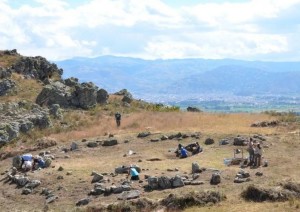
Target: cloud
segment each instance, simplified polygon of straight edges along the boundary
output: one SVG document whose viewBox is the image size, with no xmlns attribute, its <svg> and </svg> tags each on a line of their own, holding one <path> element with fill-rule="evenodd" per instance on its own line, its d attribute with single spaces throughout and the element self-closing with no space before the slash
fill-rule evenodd
<svg viewBox="0 0 300 212">
<path fill-rule="evenodd" d="M 152 58 L 180 58 L 193 57 L 216 58 L 263 59 L 268 60 L 289 59 L 292 54 L 294 60 L 300 60 L 300 54 L 296 43 L 300 43 L 297 37 L 300 31 L 299 18 L 300 0 L 257 0 L 235 3 L 227 1 L 220 3 L 203 3 L 180 7 L 167 4 L 160 0 L 100 0 L 78 1 L 56 0 L 51 1 L 45 0 L 26 1 L 27 3 L 12 5 L 12 1 L 0 0 L 0 43 L 3 49 L 18 49 L 22 54 L 31 55 L 41 55 L 53 60 L 63 59 L 78 56 L 86 56 L 90 57 L 106 54 Z"/>
</svg>

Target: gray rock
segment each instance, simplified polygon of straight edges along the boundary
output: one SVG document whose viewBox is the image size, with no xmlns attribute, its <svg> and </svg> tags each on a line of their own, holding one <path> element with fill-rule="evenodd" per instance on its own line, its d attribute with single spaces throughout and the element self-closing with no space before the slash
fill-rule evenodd
<svg viewBox="0 0 300 212">
<path fill-rule="evenodd" d="M 148 182 L 148 186 L 152 189 L 154 190 L 159 188 L 158 177 L 149 177 L 147 178 Z"/>
<path fill-rule="evenodd" d="M 34 124 L 30 121 L 26 119 L 24 120 L 22 120 L 19 126 L 20 126 L 20 130 L 22 133 L 26 133 L 30 131 L 30 130 L 34 128 Z"/>
<path fill-rule="evenodd" d="M 192 171 L 193 175 L 195 173 L 200 173 L 201 172 L 199 164 L 197 162 L 193 162 L 192 165 Z"/>
<path fill-rule="evenodd" d="M 210 184 L 215 185 L 219 184 L 220 182 L 221 184 L 221 177 L 219 172 L 215 172 L 217 173 L 213 173 L 211 177 Z"/>
<path fill-rule="evenodd" d="M 45 58 L 38 56 L 36 57 L 21 57 L 12 67 L 12 71 L 22 74 L 27 77 L 41 80 L 42 81 L 46 81 L 44 80 L 54 77 L 52 76 L 56 76 L 60 77 L 62 75 L 63 71 L 62 69 L 58 69 L 56 64 L 52 63 L 49 63 Z"/>
<path fill-rule="evenodd" d="M 90 201 L 92 201 L 88 198 L 86 198 L 79 200 L 76 204 L 76 206 L 81 206 L 89 204 Z"/>
<path fill-rule="evenodd" d="M 96 173 L 94 173 L 93 178 L 91 182 L 91 183 L 95 183 L 98 182 L 103 179 L 103 175 Z"/>
<path fill-rule="evenodd" d="M 31 189 L 31 190 L 39 186 L 41 183 L 39 180 L 32 180 L 28 182 L 25 186 L 25 188 Z"/>
<path fill-rule="evenodd" d="M 149 132 L 142 132 L 138 134 L 137 137 L 139 138 L 143 138 L 148 136 L 152 134 Z"/>
<path fill-rule="evenodd" d="M 168 138 L 168 136 L 164 135 L 161 137 L 161 140 L 167 140 Z"/>
<path fill-rule="evenodd" d="M 98 143 L 93 141 L 91 141 L 87 143 L 87 146 L 91 148 L 94 148 L 98 146 Z"/>
<path fill-rule="evenodd" d="M 168 177 L 164 176 L 158 178 L 158 182 L 159 188 L 163 189 L 167 189 L 172 187 L 171 181 Z"/>
<path fill-rule="evenodd" d="M 237 177 L 234 179 L 234 183 L 240 183 L 249 182 L 250 180 L 250 178 L 241 178 Z"/>
<path fill-rule="evenodd" d="M 124 191 L 130 191 L 131 190 L 131 186 L 129 185 L 123 185 L 116 187 L 112 188 L 112 191 L 114 194 L 121 193 Z"/>
<path fill-rule="evenodd" d="M 40 94 L 37 96 L 36 103 L 40 105 L 49 105 L 58 104 L 62 107 L 69 107 L 72 97 L 71 88 L 58 81 L 51 84 L 44 86 L 44 87 Z"/>
<path fill-rule="evenodd" d="M 55 195 L 51 196 L 50 197 L 46 199 L 46 204 L 52 203 L 59 198 L 57 197 L 59 196 L 53 196 Z"/>
<path fill-rule="evenodd" d="M 0 80 L 0 96 L 3 96 L 8 94 L 13 91 L 13 90 L 16 86 L 16 84 L 13 80 L 9 79 L 3 79 L 5 80 Z"/>
<path fill-rule="evenodd" d="M 9 78 L 11 77 L 12 73 L 10 69 L 6 69 L 2 67 L 0 67 L 0 79 Z"/>
<path fill-rule="evenodd" d="M 237 136 L 239 137 L 235 137 L 233 143 L 233 145 L 238 146 L 244 146 L 248 144 L 246 143 L 248 143 L 246 138 L 241 137 Z"/>
<path fill-rule="evenodd" d="M 182 179 L 179 175 L 176 175 L 175 177 L 171 179 L 172 183 L 172 187 L 174 187 L 175 188 L 184 186 L 184 183 Z"/>
<path fill-rule="evenodd" d="M 219 143 L 219 145 L 228 145 L 230 143 L 228 139 L 222 139 Z"/>
<path fill-rule="evenodd" d="M 140 194 L 140 191 L 138 190 L 132 190 L 130 191 L 125 191 L 121 193 L 118 197 L 118 200 L 128 200 L 132 199 L 139 198 Z"/>
<path fill-rule="evenodd" d="M 111 146 L 119 144 L 117 143 L 119 142 L 115 139 L 111 139 L 113 140 L 107 140 L 103 141 L 102 147 L 103 146 Z"/>
<path fill-rule="evenodd" d="M 91 82 L 87 83 L 81 83 L 80 85 L 76 85 L 75 88 L 75 90 L 72 95 L 72 99 L 71 101 L 72 105 L 85 109 L 87 109 L 95 107 L 97 103 L 97 92 L 98 88 Z"/>
<path fill-rule="evenodd" d="M 205 140 L 205 144 L 208 145 L 214 144 L 214 139 L 210 138 L 208 138 Z"/>
<path fill-rule="evenodd" d="M 72 142 L 71 147 L 70 145 L 70 150 L 73 151 L 78 149 L 78 144 L 76 142 Z"/>
<path fill-rule="evenodd" d="M 125 95 L 131 98 L 132 98 L 132 94 L 130 92 L 129 93 L 127 89 L 123 89 L 115 93 L 114 94 L 114 95 L 118 95 L 125 96 Z"/>
<path fill-rule="evenodd" d="M 107 91 L 103 89 L 99 89 L 97 92 L 97 103 L 102 104 L 107 104 L 108 102 L 108 100 L 109 96 Z"/>
<path fill-rule="evenodd" d="M 79 78 L 70 77 L 72 78 L 68 78 L 64 80 L 64 84 L 71 87 L 74 87 L 79 84 L 78 79 Z"/>
<path fill-rule="evenodd" d="M 26 185 L 29 181 L 29 178 L 22 175 L 15 175 L 13 178 L 13 182 L 17 184 L 18 186 L 22 187 Z"/>
</svg>

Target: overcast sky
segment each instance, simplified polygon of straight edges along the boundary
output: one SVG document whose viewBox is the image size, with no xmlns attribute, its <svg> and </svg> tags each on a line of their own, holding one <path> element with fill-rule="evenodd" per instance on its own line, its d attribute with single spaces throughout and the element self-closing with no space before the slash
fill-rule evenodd
<svg viewBox="0 0 300 212">
<path fill-rule="evenodd" d="M 75 57 L 94 57 L 104 55 L 130 56 L 148 59 L 195 58 L 229 58 L 249 60 L 286 61 L 300 61 L 300 0 L 238 0 L 234 1 L 216 0 L 0 0 L 0 49 L 16 49 L 22 54 L 29 56 L 40 55 L 52 60 L 60 60 Z"/>
</svg>

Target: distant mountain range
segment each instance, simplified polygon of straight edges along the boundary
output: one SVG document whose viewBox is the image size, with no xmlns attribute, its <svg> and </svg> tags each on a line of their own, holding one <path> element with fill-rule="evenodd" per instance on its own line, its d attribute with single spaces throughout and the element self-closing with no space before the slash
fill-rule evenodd
<svg viewBox="0 0 300 212">
<path fill-rule="evenodd" d="M 242 96 L 261 95 L 287 95 L 291 96 L 300 94 L 300 62 L 274 62 L 246 61 L 226 59 L 215 60 L 207 59 L 183 59 L 161 60 L 145 60 L 133 58 L 109 56 L 103 56 L 95 58 L 77 58 L 55 62 L 59 67 L 64 69 L 64 78 L 72 77 L 76 77 L 83 81 L 91 81 L 97 84 L 101 88 L 107 89 L 110 93 L 118 91 L 124 88 L 141 97 L 144 95 L 163 95 L 208 94 L 221 94 L 223 93 Z"/>
</svg>

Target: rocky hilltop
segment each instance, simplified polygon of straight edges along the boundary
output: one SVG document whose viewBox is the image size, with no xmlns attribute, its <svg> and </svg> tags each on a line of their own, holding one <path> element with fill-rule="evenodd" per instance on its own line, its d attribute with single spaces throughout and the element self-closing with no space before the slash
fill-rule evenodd
<svg viewBox="0 0 300 212">
<path fill-rule="evenodd" d="M 1 119 L 0 128 L 0 147 L 6 144 L 10 141 L 16 138 L 22 133 L 28 133 L 35 128 L 42 129 L 52 127 L 52 118 L 61 120 L 63 116 L 63 109 L 90 109 L 95 107 L 99 104 L 104 105 L 108 103 L 109 94 L 106 90 L 99 88 L 91 82 L 86 82 L 80 83 L 78 79 L 73 77 L 66 79 L 62 79 L 63 70 L 57 67 L 57 65 L 40 56 L 32 57 L 21 56 L 15 49 L 11 50 L 0 51 L 0 115 Z M 121 102 L 128 107 L 133 99 L 132 95 L 125 89 L 117 94 L 124 96 Z M 32 86 L 30 83 L 36 83 L 37 91 L 37 97 L 33 92 L 30 97 L 32 101 L 22 97 L 22 93 L 25 89 L 30 94 L 30 90 Z"/>
</svg>

